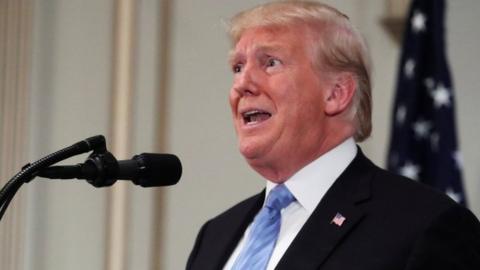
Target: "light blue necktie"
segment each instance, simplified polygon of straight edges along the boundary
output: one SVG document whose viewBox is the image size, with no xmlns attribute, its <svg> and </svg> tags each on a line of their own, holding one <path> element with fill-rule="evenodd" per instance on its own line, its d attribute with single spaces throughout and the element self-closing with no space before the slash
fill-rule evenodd
<svg viewBox="0 0 480 270">
<path fill-rule="evenodd" d="M 236 260 L 231 270 L 262 270 L 266 268 L 276 242 L 280 230 L 281 216 L 280 211 L 294 201 L 295 199 L 288 189 L 282 184 L 276 186 L 269 194 L 265 205 L 255 218 L 249 235 L 246 243 Z"/>
</svg>

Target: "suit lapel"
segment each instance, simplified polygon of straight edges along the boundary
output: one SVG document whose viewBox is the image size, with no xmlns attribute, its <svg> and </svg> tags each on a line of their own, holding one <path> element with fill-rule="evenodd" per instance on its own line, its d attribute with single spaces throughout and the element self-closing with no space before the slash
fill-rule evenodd
<svg viewBox="0 0 480 270">
<path fill-rule="evenodd" d="M 242 203 L 232 211 L 228 213 L 229 214 L 220 220 L 225 221 L 215 225 L 215 238 L 209 243 L 216 243 L 209 247 L 209 258 L 205 258 L 211 262 L 212 268 L 208 267 L 204 269 L 222 269 L 233 252 L 248 226 L 253 220 L 254 217 L 262 206 L 265 195 L 265 190 Z"/>
<path fill-rule="evenodd" d="M 370 195 L 370 181 L 372 174 L 371 169 L 373 165 L 367 160 L 359 150 L 357 156 L 342 174 L 335 182 L 323 198 L 283 256 L 276 268 L 277 270 L 286 269 L 300 269 L 305 270 L 318 269 L 342 240 L 360 223 L 365 213 L 359 205 L 362 202 L 368 199 Z M 332 222 L 337 213 L 341 215 L 336 223 Z M 341 217 L 346 219 L 342 222 Z"/>
</svg>

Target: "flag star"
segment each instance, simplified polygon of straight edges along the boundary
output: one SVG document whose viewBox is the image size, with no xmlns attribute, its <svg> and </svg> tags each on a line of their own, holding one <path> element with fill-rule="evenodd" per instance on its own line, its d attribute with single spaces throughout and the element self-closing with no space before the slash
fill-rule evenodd
<svg viewBox="0 0 480 270">
<path fill-rule="evenodd" d="M 418 175 L 420 171 L 420 170 L 419 166 L 414 164 L 410 162 L 406 162 L 406 164 L 402 167 L 399 169 L 399 173 L 404 176 L 414 180 L 418 180 Z"/>
<path fill-rule="evenodd" d="M 409 79 L 413 77 L 415 69 L 415 60 L 411 58 L 407 59 L 404 66 L 404 72 L 407 78 Z"/>
<path fill-rule="evenodd" d="M 405 106 L 401 105 L 402 106 L 399 106 L 396 112 L 396 120 L 399 125 L 402 125 L 404 122 L 406 118 L 407 112 L 407 108 Z"/>
<path fill-rule="evenodd" d="M 429 77 L 425 79 L 424 82 L 425 86 L 430 90 L 432 90 L 434 88 L 435 82 L 433 78 Z"/>
<path fill-rule="evenodd" d="M 445 193 L 449 196 L 449 197 L 455 201 L 455 202 L 460 203 L 460 202 L 462 198 L 462 197 L 461 193 L 457 192 L 456 192 L 450 187 L 448 188 L 447 189 Z"/>
<path fill-rule="evenodd" d="M 457 151 L 454 151 L 452 155 L 458 169 L 462 169 L 463 167 L 463 159 L 461 154 L 460 151 L 456 150 Z"/>
<path fill-rule="evenodd" d="M 415 136 L 419 139 L 427 138 L 429 134 L 432 124 L 429 122 L 425 120 L 419 120 L 413 124 L 413 128 L 415 133 Z"/>
<path fill-rule="evenodd" d="M 414 34 L 415 33 L 421 32 L 426 30 L 426 21 L 427 19 L 425 15 L 419 11 L 417 10 L 415 10 L 411 20 L 411 23 Z"/>
<path fill-rule="evenodd" d="M 432 133 L 430 137 L 431 147 L 433 151 L 438 151 L 439 142 L 440 138 L 440 135 L 436 132 L 434 133 Z"/>
<path fill-rule="evenodd" d="M 446 107 L 450 106 L 450 98 L 451 94 L 450 94 L 449 90 L 440 83 L 435 89 L 431 91 L 431 95 L 433 99 L 434 103 L 434 104 L 437 109 L 443 106 L 447 106 Z"/>
</svg>

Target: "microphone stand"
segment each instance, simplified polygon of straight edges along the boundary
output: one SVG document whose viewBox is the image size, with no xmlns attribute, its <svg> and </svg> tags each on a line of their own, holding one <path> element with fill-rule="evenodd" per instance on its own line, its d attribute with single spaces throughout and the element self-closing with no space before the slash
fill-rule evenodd
<svg viewBox="0 0 480 270">
<path fill-rule="evenodd" d="M 24 183 L 27 183 L 37 176 L 38 172 L 58 162 L 74 156 L 88 152 L 92 150 L 102 153 L 102 152 L 106 152 L 106 144 L 104 136 L 98 135 L 86 139 L 44 157 L 39 160 L 32 163 L 29 163 L 22 167 L 22 170 L 9 180 L 5 186 L 0 191 L 0 220 L 1 220 L 8 206 L 16 193 Z"/>
</svg>

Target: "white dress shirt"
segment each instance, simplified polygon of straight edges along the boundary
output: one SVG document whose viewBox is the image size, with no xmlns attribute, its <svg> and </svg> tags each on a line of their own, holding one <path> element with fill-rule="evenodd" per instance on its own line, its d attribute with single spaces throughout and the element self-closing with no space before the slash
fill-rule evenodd
<svg viewBox="0 0 480 270">
<path fill-rule="evenodd" d="M 281 226 L 277 241 L 267 266 L 267 270 L 273 270 L 276 266 L 291 243 L 319 203 L 325 194 L 335 181 L 351 162 L 357 153 L 357 149 L 353 138 L 350 138 L 345 141 L 309 164 L 296 173 L 284 183 L 297 200 L 281 211 Z M 250 224 L 223 269 L 230 270 L 243 247 L 249 234 L 251 225 Z M 266 194 L 265 198 L 267 198 L 269 193 L 277 184 L 267 181 L 266 186 Z"/>
</svg>

